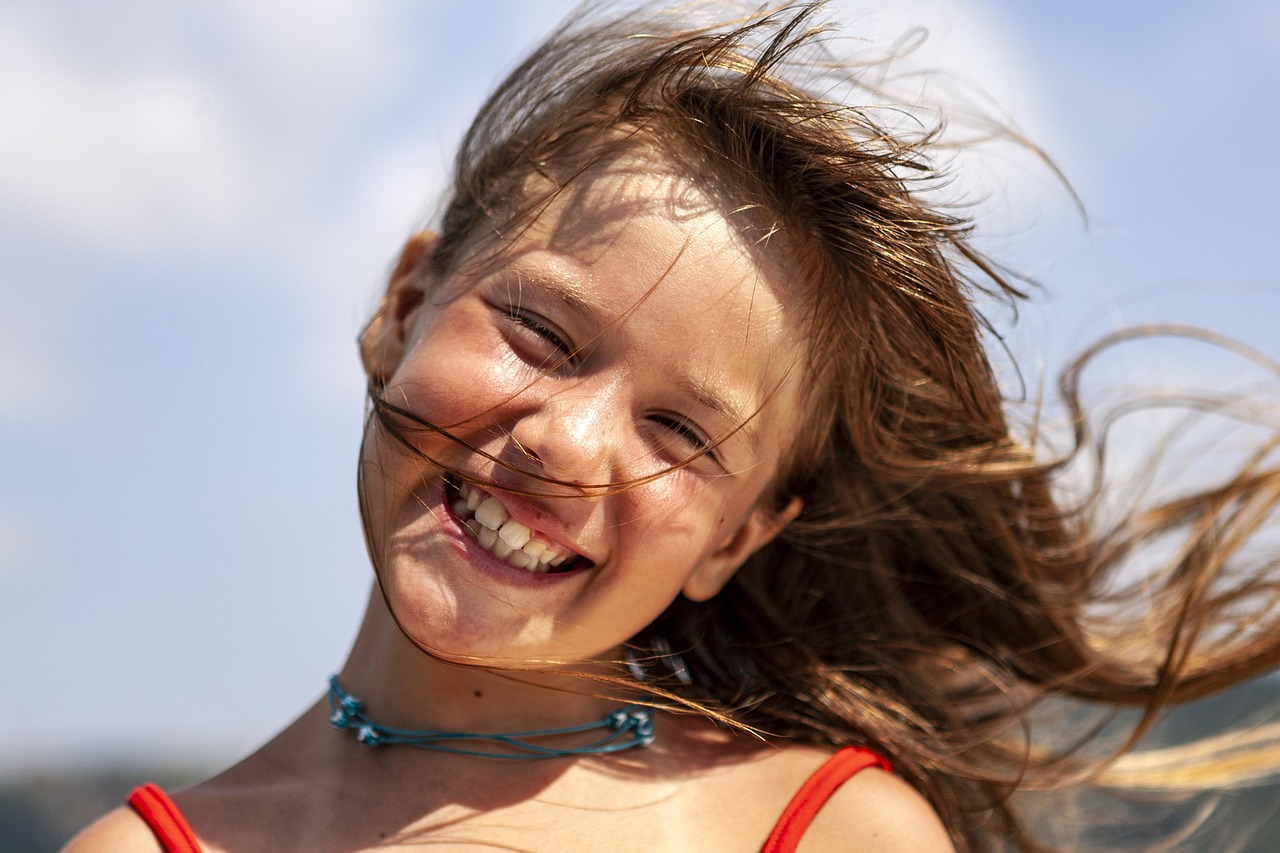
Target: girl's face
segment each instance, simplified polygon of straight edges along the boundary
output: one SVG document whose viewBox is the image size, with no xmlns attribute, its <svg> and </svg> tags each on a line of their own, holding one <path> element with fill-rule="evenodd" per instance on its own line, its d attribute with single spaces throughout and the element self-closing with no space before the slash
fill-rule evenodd
<svg viewBox="0 0 1280 853">
<path fill-rule="evenodd" d="M 679 593 L 702 600 L 715 594 L 743 561 L 796 514 L 799 502 L 779 513 L 762 498 L 798 424 L 799 390 L 790 369 L 800 363 L 796 331 L 782 301 L 787 290 L 781 271 L 744 245 L 717 209 L 691 183 L 639 158 L 596 168 L 559 196 L 493 260 L 467 265 L 437 283 L 409 274 L 392 280 L 386 304 L 363 341 L 367 370 L 386 379 L 386 399 L 493 457 L 470 451 L 436 432 L 413 430 L 411 439 L 424 454 L 481 485 L 472 488 L 406 452 L 374 425 L 363 456 L 366 522 L 385 592 L 400 624 L 416 641 L 441 657 L 499 663 L 617 659 L 618 647 L 659 615 Z M 598 487 L 669 471 L 714 439 L 728 435 L 713 451 L 639 486 L 610 491 Z M 406 251 L 429 250 L 429 240 L 421 238 Z M 564 482 L 547 485 L 529 472 Z"/>
</svg>

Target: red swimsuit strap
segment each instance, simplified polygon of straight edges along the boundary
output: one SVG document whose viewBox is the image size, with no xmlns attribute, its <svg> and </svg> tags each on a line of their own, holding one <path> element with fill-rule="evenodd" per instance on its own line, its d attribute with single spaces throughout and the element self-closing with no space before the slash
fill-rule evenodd
<svg viewBox="0 0 1280 853">
<path fill-rule="evenodd" d="M 126 801 L 149 826 L 167 853 L 203 853 L 192 830 L 174 803 L 162 790 L 152 783 L 147 783 L 133 790 Z"/>
<path fill-rule="evenodd" d="M 833 755 L 807 779 L 788 804 L 762 849 L 762 853 L 794 853 L 802 836 L 822 806 L 843 783 L 862 770 L 874 766 L 890 772 L 890 764 L 882 757 L 866 748 L 853 746 L 841 749 Z"/>
</svg>

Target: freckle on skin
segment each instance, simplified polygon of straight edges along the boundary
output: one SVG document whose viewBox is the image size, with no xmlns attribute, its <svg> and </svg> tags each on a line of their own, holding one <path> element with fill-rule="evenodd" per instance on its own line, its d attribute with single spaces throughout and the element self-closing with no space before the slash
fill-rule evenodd
<svg viewBox="0 0 1280 853">
<path fill-rule="evenodd" d="M 474 694 L 475 698 L 482 698 L 482 691 L 478 690 L 474 690 Z"/>
</svg>

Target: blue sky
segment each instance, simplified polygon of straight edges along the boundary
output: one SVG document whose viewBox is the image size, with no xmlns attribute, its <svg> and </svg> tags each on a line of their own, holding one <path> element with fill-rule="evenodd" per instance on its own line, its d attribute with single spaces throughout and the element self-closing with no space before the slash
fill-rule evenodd
<svg viewBox="0 0 1280 853">
<path fill-rule="evenodd" d="M 126 756 L 225 762 L 250 749 L 317 697 L 351 641 L 370 583 L 355 506 L 354 473 L 364 390 L 352 343 L 401 241 L 432 212 L 455 140 L 487 89 L 570 5 L 560 2 L 346 0 L 318 3 L 0 1 L 0 385 L 0 682 L 8 689 L 7 725 L 0 727 L 0 769 L 82 764 Z M 1051 374 L 1064 358 L 1115 325 L 1157 319 L 1207 324 L 1280 356 L 1273 330 L 1280 302 L 1275 210 L 1280 184 L 1270 153 L 1280 132 L 1280 8 L 1270 0 L 1057 3 L 1046 0 L 893 1 L 883 13 L 870 3 L 833 3 L 848 35 L 885 41 L 917 22 L 933 33 L 913 62 L 948 69 L 953 86 L 975 84 L 1058 161 L 1089 208 L 1085 224 L 1049 174 L 1009 148 L 962 159 L 958 192 L 975 202 L 989 247 L 1045 284 L 1010 339 L 1027 375 Z M 1117 373 L 1191 375 L 1218 384 L 1220 364 L 1195 350 L 1168 348 L 1116 368 Z"/>
</svg>

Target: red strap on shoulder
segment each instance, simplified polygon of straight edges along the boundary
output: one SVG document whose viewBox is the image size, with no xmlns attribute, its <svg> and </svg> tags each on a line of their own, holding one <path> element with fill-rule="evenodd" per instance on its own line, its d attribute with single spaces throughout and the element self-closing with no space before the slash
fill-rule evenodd
<svg viewBox="0 0 1280 853">
<path fill-rule="evenodd" d="M 127 802 L 149 826 L 167 853 L 203 853 L 201 848 L 192 830 L 174 803 L 162 790 L 152 783 L 147 783 L 130 792 Z"/>
<path fill-rule="evenodd" d="M 786 807 L 762 849 L 762 853 L 794 853 L 802 836 L 822 806 L 843 783 L 862 770 L 874 766 L 891 772 L 890 764 L 882 756 L 862 747 L 850 746 L 837 751 L 807 779 Z"/>
</svg>

